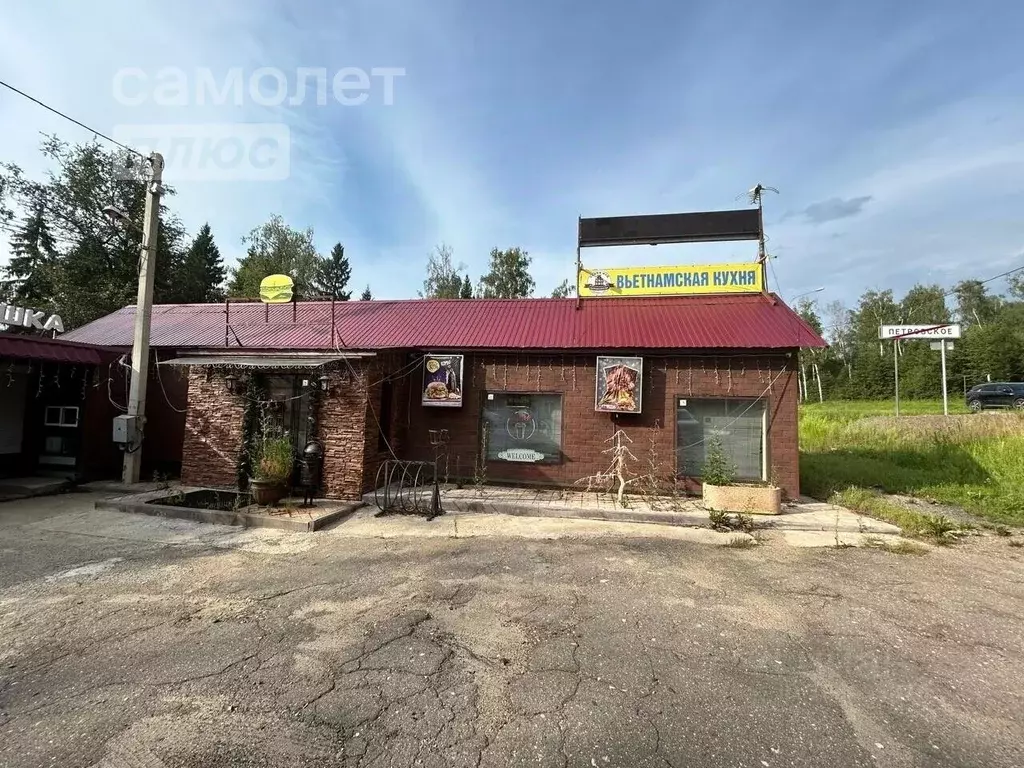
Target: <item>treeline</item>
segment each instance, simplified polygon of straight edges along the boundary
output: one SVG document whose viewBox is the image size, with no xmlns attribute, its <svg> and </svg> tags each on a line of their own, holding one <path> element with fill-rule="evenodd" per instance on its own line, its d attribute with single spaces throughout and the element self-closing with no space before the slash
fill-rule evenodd
<svg viewBox="0 0 1024 768">
<path fill-rule="evenodd" d="M 890 290 L 864 292 L 853 309 L 837 301 L 821 306 L 809 299 L 798 303 L 796 310 L 830 342 L 830 348 L 801 352 L 801 390 L 806 400 L 894 398 L 894 354 L 899 354 L 900 396 L 910 398 L 941 397 L 941 354 L 931 349 L 928 340 L 879 341 L 880 325 L 912 325 L 955 322 L 963 327 L 963 338 L 953 341 L 953 349 L 947 352 L 947 372 L 949 391 L 953 398 L 978 382 L 1024 380 L 1024 275 L 1009 276 L 1006 295 L 990 294 L 987 283 L 977 279 L 961 281 L 950 290 L 937 285 L 916 285 L 899 301 Z"/>
<path fill-rule="evenodd" d="M 28 178 L 16 164 L 0 163 L 0 232 L 7 235 L 12 257 L 1 273 L 0 300 L 60 314 L 68 330 L 136 301 L 147 173 L 146 163 L 128 152 L 110 152 L 96 142 L 72 146 L 55 137 L 46 137 L 41 150 L 53 169 L 41 180 Z M 166 202 L 175 192 L 169 187 L 162 203 L 155 275 L 155 296 L 162 302 L 206 302 L 223 297 L 224 265 L 208 224 L 190 238 L 179 218 L 168 209 Z M 126 214 L 129 223 L 118 227 L 101 213 L 109 205 Z"/>
<path fill-rule="evenodd" d="M 41 148 L 52 169 L 41 179 L 29 179 L 18 165 L 0 163 L 0 235 L 8 238 L 12 258 L 0 271 L 0 300 L 60 314 L 68 330 L 136 302 L 147 172 L 146 162 L 129 152 L 108 149 L 97 141 L 75 145 L 47 136 Z M 261 279 L 279 272 L 293 277 L 297 298 L 332 298 L 343 301 L 351 299 L 351 266 L 340 242 L 325 254 L 318 251 L 311 228 L 297 230 L 275 215 L 242 238 L 247 251 L 234 268 L 226 267 L 208 223 L 191 236 L 169 205 L 175 194 L 174 186 L 164 185 L 153 294 L 155 303 L 200 303 L 221 301 L 224 297 L 257 298 Z M 422 296 L 431 298 L 532 297 L 535 287 L 529 253 L 517 247 L 492 250 L 487 271 L 473 284 L 463 264 L 453 264 L 451 249 L 441 244 L 428 256 Z M 129 223 L 118 225 L 106 219 L 101 211 L 110 205 L 125 213 Z M 563 297 L 572 293 L 567 281 L 553 293 Z M 358 298 L 369 301 L 374 297 L 368 284 Z"/>
</svg>

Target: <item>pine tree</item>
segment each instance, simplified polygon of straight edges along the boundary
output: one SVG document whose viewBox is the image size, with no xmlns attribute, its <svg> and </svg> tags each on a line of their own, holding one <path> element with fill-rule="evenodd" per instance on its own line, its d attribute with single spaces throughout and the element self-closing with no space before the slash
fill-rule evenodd
<svg viewBox="0 0 1024 768">
<path fill-rule="evenodd" d="M 317 275 L 314 281 L 314 288 L 319 296 L 347 302 L 351 297 L 351 292 L 345 290 L 351 275 L 351 268 L 341 243 L 337 243 L 332 249 L 330 255 L 322 261 Z"/>
<path fill-rule="evenodd" d="M 219 250 L 213 239 L 210 226 L 207 222 L 200 229 L 190 246 L 183 259 L 178 277 L 181 284 L 179 301 L 186 303 L 200 303 L 221 301 L 225 295 L 223 285 L 226 273 Z"/>
<path fill-rule="evenodd" d="M 367 284 L 366 288 L 365 288 L 360 297 L 360 301 L 368 301 L 374 299 L 371 293 L 370 286 Z"/>
<path fill-rule="evenodd" d="M 468 273 L 464 277 L 460 291 L 459 298 L 466 299 L 473 299 L 473 290 Z"/>
<path fill-rule="evenodd" d="M 10 241 L 12 255 L 5 273 L 18 282 L 13 292 L 13 298 L 17 303 L 35 308 L 55 309 L 54 289 L 55 268 L 57 257 L 55 242 L 49 230 L 41 208 L 37 208 L 12 235 Z"/>
</svg>

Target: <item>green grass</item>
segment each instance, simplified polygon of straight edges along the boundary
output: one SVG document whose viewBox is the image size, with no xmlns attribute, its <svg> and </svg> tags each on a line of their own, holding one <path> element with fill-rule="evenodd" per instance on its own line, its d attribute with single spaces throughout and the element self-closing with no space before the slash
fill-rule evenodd
<svg viewBox="0 0 1024 768">
<path fill-rule="evenodd" d="M 910 401 L 901 404 L 901 417 L 894 418 L 892 402 L 858 401 L 803 405 L 800 428 L 802 490 L 812 496 L 826 498 L 849 489 L 905 494 L 957 506 L 995 524 L 1024 525 L 1024 415 L 1013 413 L 994 413 L 941 416 L 941 401 Z M 927 518 L 881 498 L 871 502 L 879 511 L 869 513 L 903 526 L 896 518 L 902 517 L 918 529 L 928 524 L 910 520 L 907 515 Z M 858 497 L 852 500 L 867 503 L 866 499 Z M 881 503 L 897 509 L 879 508 Z"/>
</svg>

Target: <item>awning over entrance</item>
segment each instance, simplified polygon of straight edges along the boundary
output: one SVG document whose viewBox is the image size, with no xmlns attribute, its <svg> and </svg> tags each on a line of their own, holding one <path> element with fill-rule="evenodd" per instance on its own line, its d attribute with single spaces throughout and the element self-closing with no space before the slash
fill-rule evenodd
<svg viewBox="0 0 1024 768">
<path fill-rule="evenodd" d="M 112 356 L 112 351 L 92 345 L 72 342 L 49 338 L 0 332 L 0 358 L 8 358 L 83 365 L 99 365 L 108 361 Z"/>
<path fill-rule="evenodd" d="M 347 359 L 373 357 L 375 353 L 346 353 L 322 355 L 313 354 L 301 355 L 201 355 L 182 357 L 161 361 L 159 365 L 188 366 L 223 366 L 251 368 L 298 369 L 310 369 Z"/>
</svg>

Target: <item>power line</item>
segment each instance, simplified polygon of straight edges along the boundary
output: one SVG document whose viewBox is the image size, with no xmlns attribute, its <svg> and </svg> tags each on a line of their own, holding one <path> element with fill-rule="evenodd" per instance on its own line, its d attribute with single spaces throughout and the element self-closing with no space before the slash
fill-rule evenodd
<svg viewBox="0 0 1024 768">
<path fill-rule="evenodd" d="M 49 111 L 122 148 L 134 154 L 140 158 L 147 159 L 144 155 L 136 150 L 91 127 L 76 119 L 5 82 L 0 79 L 0 85 L 16 93 Z"/>
</svg>

